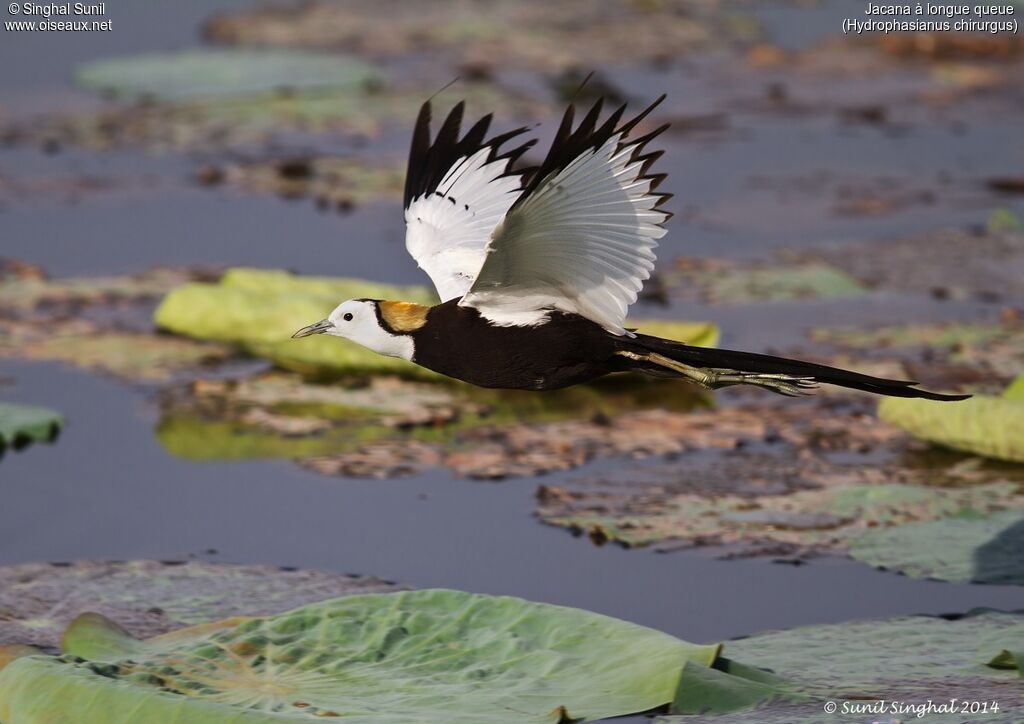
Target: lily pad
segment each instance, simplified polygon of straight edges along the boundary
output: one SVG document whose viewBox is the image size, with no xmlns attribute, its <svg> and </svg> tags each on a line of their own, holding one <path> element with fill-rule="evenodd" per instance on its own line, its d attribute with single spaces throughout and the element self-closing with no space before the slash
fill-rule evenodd
<svg viewBox="0 0 1024 724">
<path fill-rule="evenodd" d="M 168 562 L 139 560 L 122 562 L 78 561 L 71 563 L 32 563 L 0 567 L 0 644 L 18 644 L 56 648 L 62 631 L 72 619 L 89 610 L 113 618 L 134 635 L 147 637 L 185 626 L 236 615 L 277 613 L 297 606 L 339 596 L 392 591 L 399 587 L 376 578 L 319 571 L 284 569 L 272 566 L 215 564 L 198 561 Z"/>
<path fill-rule="evenodd" d="M 87 87 L 127 96 L 143 96 L 173 101 L 265 94 L 283 90 L 300 91 L 329 88 L 341 91 L 354 91 L 382 81 L 381 73 L 372 65 L 351 57 L 334 54 L 278 50 L 197 50 L 109 59 L 88 63 L 78 68 L 76 75 L 78 82 Z"/>
<path fill-rule="evenodd" d="M 48 442 L 55 438 L 63 424 L 63 417 L 55 411 L 41 407 L 0 402 L 0 453 L 6 446 L 21 447 L 32 442 Z"/>
<path fill-rule="evenodd" d="M 892 398 L 883 399 L 879 406 L 879 417 L 923 440 L 1001 460 L 1024 462 L 1024 403 L 1010 399 L 986 396 L 976 396 L 970 399 L 952 403 L 939 403 L 927 400 Z"/>
<path fill-rule="evenodd" d="M 1024 511 L 1012 510 L 985 516 L 974 515 L 868 531 L 851 545 L 849 555 L 872 565 L 900 572 L 915 578 L 931 578 L 960 583 L 1024 584 Z"/>
<path fill-rule="evenodd" d="M 775 265 L 759 262 L 747 262 L 719 259 L 680 258 L 676 262 L 674 268 L 666 277 L 666 285 L 672 295 L 707 303 L 748 304 L 755 302 L 777 302 L 816 299 L 850 298 L 865 294 L 867 289 L 841 270 L 823 263 L 807 262 Z"/>
<path fill-rule="evenodd" d="M 959 723 L 965 721 L 1015 722 L 1020 720 L 1021 682 L 1012 657 L 1002 654 L 1007 649 L 1019 651 L 1024 644 L 1024 614 L 978 610 L 956 617 L 911 616 L 803 627 L 785 631 L 763 633 L 723 644 L 723 653 L 750 666 L 768 670 L 786 682 L 787 688 L 806 694 L 804 701 L 777 699 L 752 711 L 722 716 L 668 717 L 657 720 L 663 724 L 757 722 L 764 724 L 822 723 L 841 721 L 915 721 Z M 929 713 L 922 719 L 918 714 L 930 701 L 939 706 L 953 699 L 960 703 L 952 712 Z M 972 701 L 987 703 L 988 713 L 961 711 L 959 706 Z M 826 702 L 835 702 L 838 713 L 823 711 Z M 895 709 L 901 703 L 906 709 Z"/>
<path fill-rule="evenodd" d="M 105 617 L 87 613 L 73 622 L 63 637 L 63 657 L 21 656 L 0 670 L 0 718 L 25 724 L 71 717 L 82 724 L 138 721 L 255 722 L 336 717 L 352 722 L 493 723 L 570 721 L 579 718 L 595 719 L 644 711 L 671 702 L 686 661 L 707 667 L 716 660 L 718 645 L 697 646 L 644 627 L 581 610 L 443 589 L 339 598 L 269 617 L 242 617 L 184 629 L 147 640 L 134 639 Z M 51 696 L 57 686 L 62 696 Z"/>
<path fill-rule="evenodd" d="M 425 287 L 398 287 L 345 278 L 305 278 L 278 271 L 236 269 L 228 272 L 218 284 L 188 284 L 170 293 L 156 311 L 155 320 L 160 327 L 184 335 L 200 339 L 230 342 L 257 356 L 266 357 L 279 366 L 312 375 L 330 375 L 395 373 L 427 379 L 438 379 L 439 375 L 400 359 L 384 357 L 352 343 L 321 335 L 293 341 L 290 337 L 294 331 L 328 315 L 341 301 L 350 298 L 398 299 L 426 304 L 436 303 L 436 297 Z M 714 325 L 685 323 L 672 328 L 660 321 L 658 330 L 682 341 L 709 343 L 718 337 Z"/>
</svg>

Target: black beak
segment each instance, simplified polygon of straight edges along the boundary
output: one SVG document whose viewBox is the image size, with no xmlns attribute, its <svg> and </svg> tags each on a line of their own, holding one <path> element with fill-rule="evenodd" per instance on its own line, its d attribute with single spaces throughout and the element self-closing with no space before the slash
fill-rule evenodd
<svg viewBox="0 0 1024 724">
<path fill-rule="evenodd" d="M 300 338 L 323 333 L 334 327 L 334 324 L 328 319 L 323 319 L 323 320 L 302 328 L 295 332 L 292 336 L 292 338 Z"/>
</svg>

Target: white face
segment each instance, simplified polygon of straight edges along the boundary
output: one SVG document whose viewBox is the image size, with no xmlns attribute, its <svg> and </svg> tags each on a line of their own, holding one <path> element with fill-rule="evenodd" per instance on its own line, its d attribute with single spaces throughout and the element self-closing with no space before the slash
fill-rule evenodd
<svg viewBox="0 0 1024 724">
<path fill-rule="evenodd" d="M 413 355 L 413 341 L 408 335 L 395 335 L 383 328 L 377 318 L 376 301 L 358 300 L 348 300 L 339 305 L 326 319 L 330 323 L 321 333 L 350 340 L 381 354 L 411 360 Z"/>
</svg>

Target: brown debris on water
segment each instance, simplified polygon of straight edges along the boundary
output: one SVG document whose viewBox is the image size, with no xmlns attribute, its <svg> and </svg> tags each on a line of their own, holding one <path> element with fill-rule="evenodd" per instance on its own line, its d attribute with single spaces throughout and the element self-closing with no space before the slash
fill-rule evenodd
<svg viewBox="0 0 1024 724">
<path fill-rule="evenodd" d="M 342 3 L 314 1 L 287 6 L 271 5 L 217 15 L 206 23 L 204 36 L 215 43 L 248 46 L 343 50 L 374 58 L 431 54 L 454 55 L 457 63 L 474 67 L 486 59 L 490 64 L 552 73 L 585 69 L 620 60 L 622 47 L 631 48 L 631 61 L 660 63 L 707 47 L 748 42 L 759 32 L 753 21 L 745 23 L 737 12 L 728 17 L 720 11 L 721 2 L 694 3 L 680 0 L 652 3 L 595 4 L 584 0 L 568 0 L 557 3 L 529 0 L 513 3 L 481 4 L 422 3 L 411 0 L 358 0 Z M 380 22 L 383 13 L 389 18 L 387 23 Z"/>
<path fill-rule="evenodd" d="M 153 309 L 160 298 L 170 290 L 188 281 L 207 280 L 217 273 L 203 269 L 155 268 L 135 275 L 49 279 L 41 269 L 7 261 L 0 276 L 0 358 L 56 360 L 134 380 L 166 380 L 178 372 L 232 359 L 236 353 L 229 346 L 154 334 L 151 320 Z"/>
<path fill-rule="evenodd" d="M 868 401 L 818 400 L 787 409 L 766 405 L 694 414 L 713 426 L 720 415 L 724 433 L 739 419 L 768 420 L 760 436 L 737 436 L 734 449 L 694 448 L 664 461 L 637 464 L 537 488 L 537 513 L 542 520 L 577 533 L 634 546 L 657 544 L 667 550 L 698 546 L 718 547 L 728 557 L 757 555 L 784 556 L 791 560 L 826 552 L 840 552 L 864 530 L 956 515 L 966 509 L 982 513 L 1014 508 L 1024 509 L 1023 475 L 967 461 L 931 464 L 906 452 L 915 447 L 903 433 L 867 414 Z"/>
</svg>

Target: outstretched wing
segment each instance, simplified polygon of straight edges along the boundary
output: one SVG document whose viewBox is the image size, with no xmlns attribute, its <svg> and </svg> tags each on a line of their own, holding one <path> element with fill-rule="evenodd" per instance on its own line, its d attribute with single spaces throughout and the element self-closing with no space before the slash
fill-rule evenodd
<svg viewBox="0 0 1024 724">
<path fill-rule="evenodd" d="M 429 101 L 421 107 L 413 135 L 404 194 L 407 250 L 433 282 L 442 302 L 463 296 L 469 289 L 483 263 L 486 245 L 493 231 L 522 190 L 522 176 L 510 167 L 535 141 L 529 141 L 507 151 L 500 151 L 504 143 L 523 134 L 526 128 L 487 138 L 492 116 L 487 114 L 459 138 L 465 103 L 460 102 L 449 114 L 433 141 L 430 134 L 431 109 Z"/>
<path fill-rule="evenodd" d="M 602 104 L 599 100 L 574 130 L 574 108 L 568 108 L 545 161 L 531 176 L 522 193 L 493 234 L 475 282 L 459 304 L 473 307 L 495 324 L 524 325 L 540 323 L 551 310 L 573 312 L 594 321 L 615 334 L 629 334 L 623 327 L 627 311 L 654 267 L 656 240 L 665 234 L 664 224 L 671 215 L 659 208 L 670 195 L 655 192 L 665 174 L 648 174 L 649 168 L 662 152 L 645 152 L 645 145 L 667 128 L 667 124 L 642 137 L 630 138 L 630 132 L 662 101 L 664 95 L 633 119 L 623 123 L 624 105 L 598 126 Z"/>
</svg>

